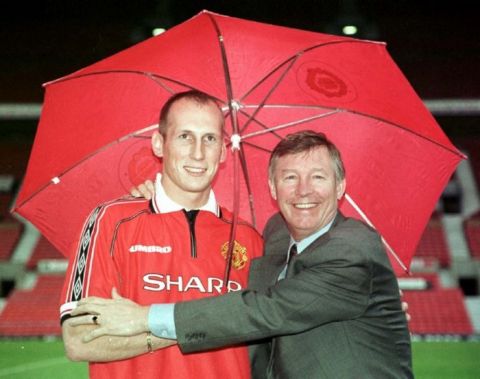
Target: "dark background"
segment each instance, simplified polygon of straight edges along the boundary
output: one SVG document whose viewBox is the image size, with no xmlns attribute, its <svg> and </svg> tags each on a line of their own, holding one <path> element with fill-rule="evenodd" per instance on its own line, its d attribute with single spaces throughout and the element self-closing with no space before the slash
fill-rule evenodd
<svg viewBox="0 0 480 379">
<path fill-rule="evenodd" d="M 42 83 L 61 77 L 117 52 L 151 36 L 150 31 L 155 26 L 169 27 L 184 21 L 204 9 L 232 16 L 298 28 L 338 34 L 336 23 L 342 19 L 354 19 L 361 28 L 357 37 L 385 41 L 390 53 L 422 99 L 480 99 L 480 76 L 478 72 L 480 60 L 479 14 L 475 8 L 476 1 L 461 0 L 445 2 L 429 0 L 384 0 L 350 0 L 346 1 L 316 0 L 275 1 L 269 0 L 220 0 L 216 1 L 158 0 L 115 1 L 111 0 L 49 0 L 30 3 L 3 2 L 0 11 L 0 103 L 41 103 L 43 99 Z M 479 115 L 436 116 L 441 126 L 454 141 L 459 137 L 480 135 Z M 0 140 L 11 144 L 24 140 L 23 147 L 29 149 L 37 121 L 0 121 Z M 24 162 L 12 163 L 12 159 L 2 157 L 3 166 L 20 165 L 21 170 Z"/>
<path fill-rule="evenodd" d="M 0 67 L 0 102 L 41 102 L 43 95 L 41 84 L 69 73 L 126 48 L 147 37 L 153 26 L 171 26 L 184 21 L 204 9 L 232 16 L 322 32 L 336 32 L 331 26 L 341 17 L 356 17 L 363 27 L 358 37 L 386 41 L 390 53 L 422 98 L 480 97 L 480 76 L 478 72 L 480 60 L 479 13 L 474 6 L 478 2 L 461 0 L 445 2 L 429 0 L 382 0 L 351 0 L 347 1 L 317 0 L 274 1 L 268 0 L 167 1 L 141 0 L 130 1 L 92 0 L 70 1 L 70 0 L 35 1 L 31 4 L 18 2 L 8 5 L 2 4 L 0 11 L 1 38 Z"/>
</svg>

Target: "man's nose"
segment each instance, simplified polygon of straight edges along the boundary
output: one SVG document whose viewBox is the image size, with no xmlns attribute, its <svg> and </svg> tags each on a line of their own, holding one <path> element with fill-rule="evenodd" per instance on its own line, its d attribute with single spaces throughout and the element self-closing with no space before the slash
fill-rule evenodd
<svg viewBox="0 0 480 379">
<path fill-rule="evenodd" d="M 191 154 L 192 158 L 198 160 L 202 160 L 204 157 L 204 146 L 201 140 L 196 140 L 193 144 Z"/>
<path fill-rule="evenodd" d="M 298 196 L 305 196 L 311 193 L 311 183 L 309 179 L 307 178 L 299 178 L 296 189 L 296 192 Z"/>
</svg>

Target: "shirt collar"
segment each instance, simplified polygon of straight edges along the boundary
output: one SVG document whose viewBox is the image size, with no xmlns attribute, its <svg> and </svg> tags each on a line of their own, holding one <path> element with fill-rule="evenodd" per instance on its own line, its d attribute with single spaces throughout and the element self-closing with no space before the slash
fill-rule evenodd
<svg viewBox="0 0 480 379">
<path fill-rule="evenodd" d="M 152 200 L 152 206 L 156 214 L 157 213 L 167 213 L 179 211 L 185 209 L 185 208 L 171 199 L 166 193 L 161 182 L 161 173 L 158 173 L 156 178 L 155 185 L 155 194 Z M 207 203 L 198 209 L 201 210 L 208 211 L 214 214 L 219 218 L 220 212 L 219 207 L 214 194 L 213 190 L 210 190 L 209 197 Z M 186 209 L 187 211 L 191 209 Z"/>
<path fill-rule="evenodd" d="M 329 231 L 336 217 L 336 215 L 328 224 L 316 232 L 309 236 L 299 241 L 295 241 L 292 237 L 290 239 L 289 250 L 292 245 L 296 243 L 297 245 L 297 253 L 299 254 L 304 250 L 318 238 Z"/>
</svg>

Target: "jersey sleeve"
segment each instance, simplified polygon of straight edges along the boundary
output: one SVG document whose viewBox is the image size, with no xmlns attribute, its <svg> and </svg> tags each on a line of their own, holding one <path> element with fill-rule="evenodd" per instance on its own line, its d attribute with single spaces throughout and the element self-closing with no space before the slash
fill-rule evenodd
<svg viewBox="0 0 480 379">
<path fill-rule="evenodd" d="M 107 205 L 102 205 L 94 209 L 86 221 L 75 254 L 70 258 L 62 292 L 60 302 L 60 316 L 61 322 L 68 318 L 80 299 L 89 296 L 96 296 L 110 298 L 111 294 L 111 290 L 114 286 L 118 288 L 118 281 L 111 253 L 112 244 L 115 233 L 115 223 L 110 212 L 110 207 Z"/>
</svg>

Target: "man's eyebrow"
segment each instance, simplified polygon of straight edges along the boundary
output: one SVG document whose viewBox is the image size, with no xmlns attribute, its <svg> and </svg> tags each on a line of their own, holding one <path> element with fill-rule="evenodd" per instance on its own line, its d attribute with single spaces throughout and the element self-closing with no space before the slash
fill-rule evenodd
<svg viewBox="0 0 480 379">
<path fill-rule="evenodd" d="M 283 173 L 296 173 L 297 171 L 297 169 L 291 168 L 284 168 L 286 169 L 281 169 L 280 172 Z"/>
</svg>

